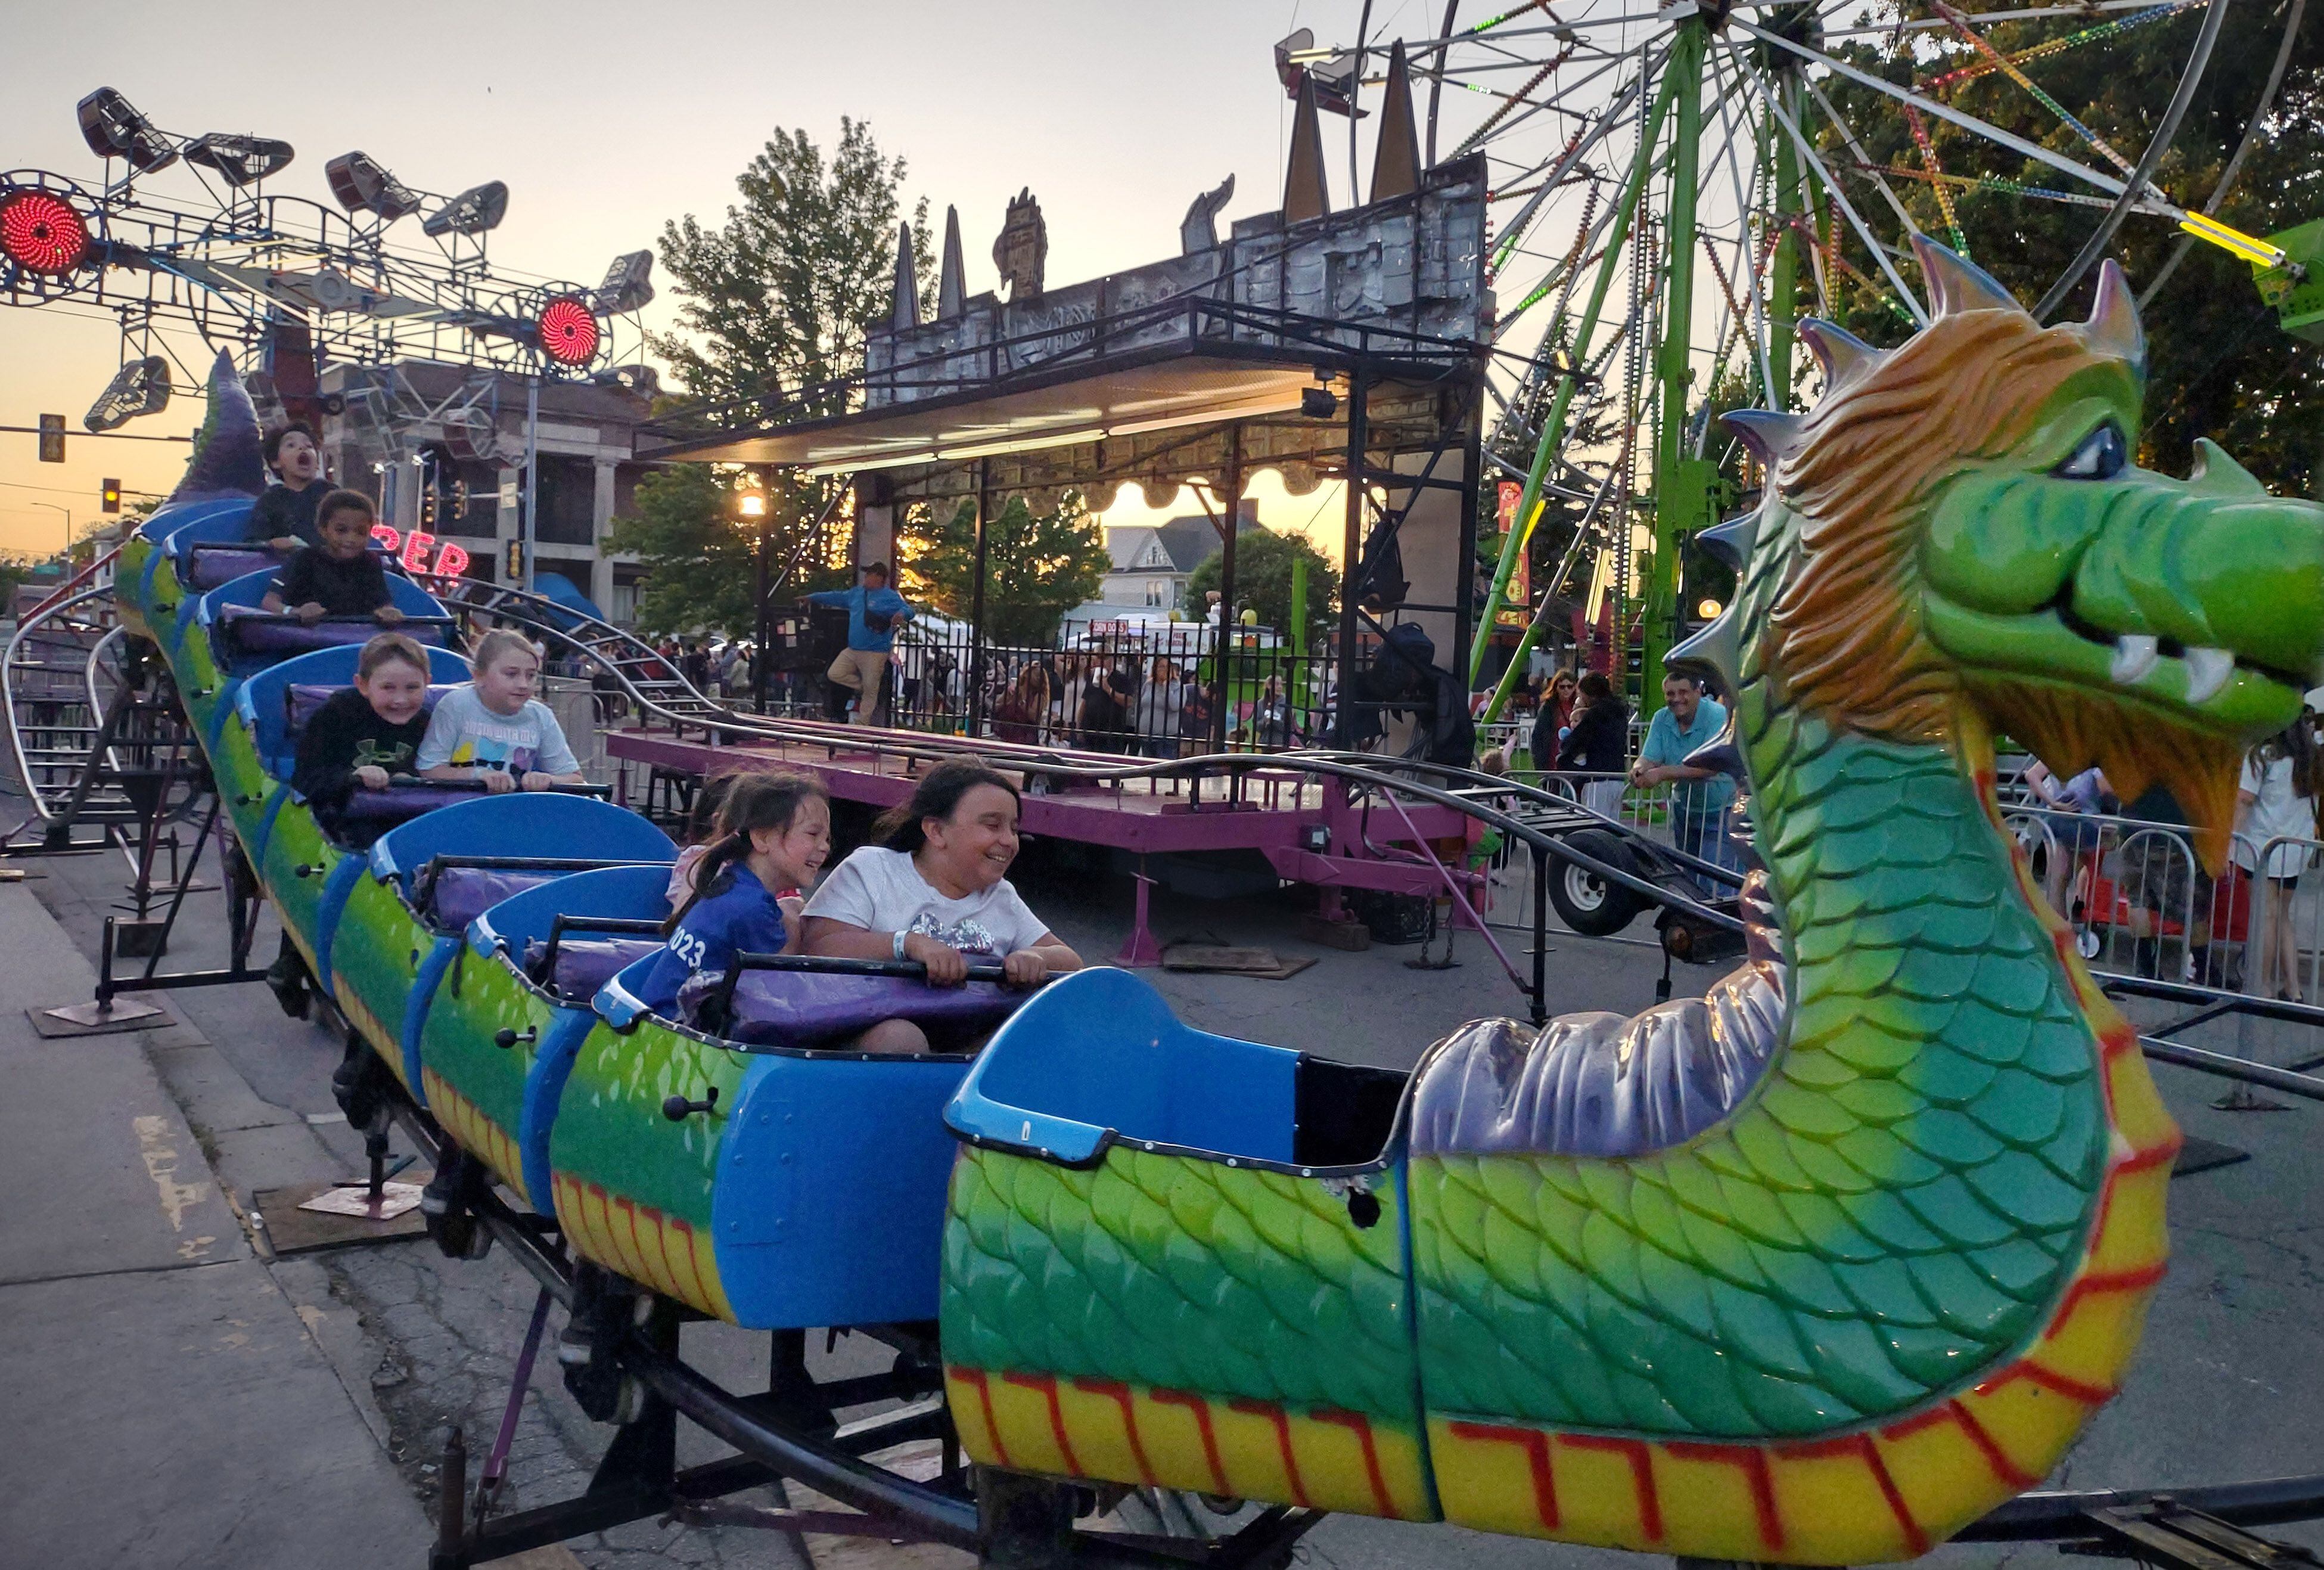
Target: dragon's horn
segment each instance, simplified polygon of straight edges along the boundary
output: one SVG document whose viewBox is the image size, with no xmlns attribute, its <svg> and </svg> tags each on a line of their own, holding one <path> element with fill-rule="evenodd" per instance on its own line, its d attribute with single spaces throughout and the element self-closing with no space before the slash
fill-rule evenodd
<svg viewBox="0 0 2324 1570">
<path fill-rule="evenodd" d="M 2083 328 L 2086 340 L 2094 350 L 2143 369 L 2146 359 L 2146 342 L 2135 303 L 2122 268 L 2110 258 L 2100 266 L 2093 310 Z"/>
<path fill-rule="evenodd" d="M 1799 417 L 1773 411 L 1747 409 L 1729 411 L 1721 417 L 1728 429 L 1748 446 L 1763 465 L 1772 467 L 1783 458 L 1795 444 L 1802 423 Z"/>
<path fill-rule="evenodd" d="M 1928 284 L 1936 315 L 1940 317 L 1982 309 L 2001 309 L 2022 312 L 2024 308 L 2013 294 L 1983 269 L 1923 235 L 1915 234 L 1911 240 Z"/>
<path fill-rule="evenodd" d="M 1880 364 L 1886 356 L 1831 321 L 1811 318 L 1801 320 L 1797 332 L 1815 356 L 1830 385 L 1836 388 L 1853 380 Z"/>
<path fill-rule="evenodd" d="M 2268 494 L 2265 486 L 2223 448 L 2207 438 L 2195 439 L 2195 454 L 2188 482 L 2193 488 L 2218 495 L 2259 497 Z"/>
<path fill-rule="evenodd" d="M 1745 513 L 1699 531 L 1692 537 L 1695 543 L 1731 569 L 1741 572 L 1756 540 L 1757 513 Z"/>
</svg>

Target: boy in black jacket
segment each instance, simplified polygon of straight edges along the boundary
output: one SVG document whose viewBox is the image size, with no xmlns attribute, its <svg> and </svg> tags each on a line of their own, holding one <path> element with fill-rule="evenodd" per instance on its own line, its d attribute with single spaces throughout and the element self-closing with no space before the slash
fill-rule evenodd
<svg viewBox="0 0 2324 1570">
<path fill-rule="evenodd" d="M 415 641 L 401 633 L 383 633 L 368 641 L 359 655 L 354 688 L 335 693 L 309 719 L 300 736 L 290 784 L 335 840 L 362 848 L 369 838 L 344 822 L 342 815 L 355 789 L 384 790 L 395 774 L 410 772 L 429 721 L 425 702 L 430 678 L 427 653 Z M 307 974 L 304 962 L 286 933 L 266 979 L 286 1012 L 297 1019 L 307 1016 Z"/>
<path fill-rule="evenodd" d="M 263 609 L 274 614 L 288 612 L 310 624 L 325 616 L 373 616 L 384 626 L 401 623 L 403 614 L 394 605 L 383 566 L 367 547 L 375 516 L 371 501 L 358 493 L 341 490 L 326 496 L 317 506 L 317 529 L 321 543 L 299 550 L 262 600 Z"/>
</svg>

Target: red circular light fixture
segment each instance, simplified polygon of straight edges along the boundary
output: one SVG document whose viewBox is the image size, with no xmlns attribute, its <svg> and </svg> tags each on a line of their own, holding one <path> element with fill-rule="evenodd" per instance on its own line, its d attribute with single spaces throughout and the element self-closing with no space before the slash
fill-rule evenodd
<svg viewBox="0 0 2324 1570">
<path fill-rule="evenodd" d="M 0 254 L 31 272 L 59 276 L 81 264 L 92 247 L 91 235 L 86 221 L 70 203 L 50 191 L 35 188 L 23 188 L 0 195 Z"/>
<path fill-rule="evenodd" d="M 551 300 L 541 309 L 536 323 L 540 349 L 549 359 L 561 366 L 576 366 L 587 364 L 597 353 L 602 331 L 596 319 L 579 297 L 565 296 Z"/>
</svg>

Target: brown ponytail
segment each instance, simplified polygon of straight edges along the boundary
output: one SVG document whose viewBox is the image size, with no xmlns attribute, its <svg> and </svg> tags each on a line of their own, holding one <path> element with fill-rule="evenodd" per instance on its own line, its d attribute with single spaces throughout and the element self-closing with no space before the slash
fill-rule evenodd
<svg viewBox="0 0 2324 1570">
<path fill-rule="evenodd" d="M 761 830 L 788 830 L 802 806 L 809 799 L 829 799 L 825 786 L 813 777 L 797 771 L 778 770 L 731 775 L 708 849 L 691 872 L 691 892 L 664 925 L 664 933 L 672 932 L 700 899 L 723 891 L 731 867 L 750 855 L 752 834 Z"/>
</svg>

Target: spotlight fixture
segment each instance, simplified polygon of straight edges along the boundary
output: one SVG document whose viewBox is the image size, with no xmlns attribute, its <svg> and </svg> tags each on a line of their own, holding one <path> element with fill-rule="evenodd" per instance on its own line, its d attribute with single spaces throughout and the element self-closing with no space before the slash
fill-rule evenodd
<svg viewBox="0 0 2324 1570">
<path fill-rule="evenodd" d="M 422 220 L 423 232 L 433 238 L 447 235 L 472 236 L 483 235 L 497 226 L 505 216 L 509 194 L 506 183 L 495 180 L 475 186 L 450 199 Z"/>
<path fill-rule="evenodd" d="M 205 134 L 186 145 L 182 152 L 187 162 L 214 170 L 231 186 L 241 189 L 281 171 L 293 161 L 296 152 L 289 142 L 258 136 L 213 133 Z"/>
<path fill-rule="evenodd" d="M 1696 608 L 1698 616 L 1708 621 L 1720 614 L 1723 607 L 1720 602 L 1714 598 L 1705 598 L 1701 601 Z"/>
<path fill-rule="evenodd" d="M 641 250 L 616 257 L 609 267 L 599 288 L 590 296 L 591 309 L 600 315 L 619 315 L 640 309 L 652 300 L 655 292 L 650 278 L 653 262 L 652 252 Z"/>
<path fill-rule="evenodd" d="M 178 158 L 178 148 L 115 88 L 102 87 L 81 99 L 76 107 L 78 122 L 87 144 L 99 158 L 124 158 L 136 173 L 149 172 L 166 167 Z"/>
<path fill-rule="evenodd" d="M 554 364 L 569 368 L 586 365 L 596 354 L 602 336 L 598 321 L 583 298 L 577 295 L 564 295 L 552 298 L 542 306 L 534 324 L 540 351 Z"/>
<path fill-rule="evenodd" d="M 168 361 L 159 356 L 148 356 L 124 364 L 84 416 L 84 426 L 94 434 L 113 430 L 133 419 L 159 412 L 167 407 L 171 393 Z"/>
<path fill-rule="evenodd" d="M 373 212 L 383 221 L 392 222 L 418 209 L 421 197 L 398 180 L 375 160 L 357 150 L 331 160 L 326 164 L 326 178 L 335 198 L 349 213 Z"/>
<path fill-rule="evenodd" d="M 610 368 L 594 374 L 591 379 L 595 383 L 650 398 L 658 395 L 660 391 L 658 372 L 651 366 L 641 363 Z"/>
<path fill-rule="evenodd" d="M 1301 415 L 1318 420 L 1331 419 L 1337 411 L 1338 401 L 1334 393 L 1325 387 L 1309 387 L 1301 390 L 1299 410 Z"/>
<path fill-rule="evenodd" d="M 29 272 L 59 277 L 79 266 L 89 255 L 93 241 L 87 220 L 69 201 L 52 190 L 30 187 L 0 187 L 0 254 Z"/>
</svg>

